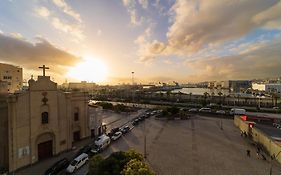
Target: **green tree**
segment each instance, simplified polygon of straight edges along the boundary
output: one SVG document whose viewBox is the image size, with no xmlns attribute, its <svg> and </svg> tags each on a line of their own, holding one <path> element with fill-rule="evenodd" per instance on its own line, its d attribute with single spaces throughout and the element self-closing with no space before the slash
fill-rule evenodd
<svg viewBox="0 0 281 175">
<path fill-rule="evenodd" d="M 145 162 L 137 160 L 138 159 L 133 159 L 129 161 L 126 165 L 121 173 L 123 175 L 155 175 L 155 173 L 153 173 L 145 163 Z"/>
<path fill-rule="evenodd" d="M 100 166 L 103 160 L 105 160 L 99 155 L 95 155 L 97 156 L 92 157 L 89 162 L 89 174 L 98 174 L 100 171 Z"/>
<path fill-rule="evenodd" d="M 148 171 L 149 172 L 150 172 L 148 166 L 144 163 L 144 159 L 143 156 L 139 153 L 138 153 L 133 150 L 131 150 L 127 152 L 121 152 L 123 151 L 112 153 L 108 158 L 104 159 L 100 156 L 94 156 L 91 160 L 90 158 L 89 169 L 89 175 L 117 175 L 124 174 L 121 172 L 127 172 L 126 169 L 128 166 L 128 169 L 134 168 L 133 172 L 137 172 L 141 174 L 146 175 Z M 135 161 L 133 162 L 138 162 L 137 164 L 133 163 L 129 164 L 133 159 Z M 140 169 L 137 168 L 139 167 Z"/>
<path fill-rule="evenodd" d="M 210 96 L 208 92 L 204 92 L 203 97 L 204 97 L 203 106 L 206 106 L 207 104 L 207 98 Z"/>
</svg>

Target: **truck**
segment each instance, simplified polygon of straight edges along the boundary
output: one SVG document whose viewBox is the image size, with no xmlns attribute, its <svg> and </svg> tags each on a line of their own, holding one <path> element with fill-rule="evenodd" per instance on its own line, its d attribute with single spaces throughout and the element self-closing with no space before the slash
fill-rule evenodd
<svg viewBox="0 0 281 175">
<path fill-rule="evenodd" d="M 233 108 L 230 110 L 230 114 L 233 115 L 245 115 L 246 114 L 246 110 L 241 108 Z"/>
</svg>

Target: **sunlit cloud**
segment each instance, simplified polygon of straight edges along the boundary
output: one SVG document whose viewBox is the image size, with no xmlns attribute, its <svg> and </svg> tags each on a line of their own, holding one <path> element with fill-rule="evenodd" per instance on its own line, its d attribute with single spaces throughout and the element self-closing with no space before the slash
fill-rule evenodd
<svg viewBox="0 0 281 175">
<path fill-rule="evenodd" d="M 216 1 L 195 1 L 177 0 L 172 8 L 173 16 L 173 21 L 166 35 L 168 40 L 165 42 L 154 40 L 149 44 L 147 42 L 145 47 L 151 47 L 146 49 L 147 52 L 143 52 L 141 59 L 146 58 L 145 60 L 153 59 L 156 56 L 171 54 L 182 55 L 198 52 L 205 47 L 209 47 L 222 45 L 225 42 L 240 38 L 257 28 L 267 27 L 271 27 L 279 28 L 281 13 L 280 1 L 276 0 L 271 0 L 267 1 L 261 0 L 239 1 L 224 0 Z"/>
<path fill-rule="evenodd" d="M 42 6 L 36 9 L 35 10 L 35 11 L 39 16 L 44 17 L 49 17 L 50 15 L 50 11 L 45 7 Z"/>
<path fill-rule="evenodd" d="M 0 34 L 0 60 L 4 62 L 11 63 L 16 65 L 20 65 L 27 69 L 33 70 L 37 70 L 38 65 L 47 64 L 53 67 L 52 72 L 63 75 L 67 67 L 71 66 L 76 64 L 80 59 L 72 54 L 57 47 L 50 43 L 47 39 L 40 37 L 36 37 L 36 42 L 31 42 L 26 39 L 22 37 L 14 37 L 10 35 Z"/>
<path fill-rule="evenodd" d="M 126 7 L 130 17 L 130 21 L 133 26 L 138 26 L 142 24 L 144 20 L 144 18 L 138 15 L 137 12 L 136 7 L 137 1 L 135 0 L 124 0 L 122 1 L 124 6 Z M 145 6 L 145 2 L 141 2 L 144 3 Z"/>
<path fill-rule="evenodd" d="M 68 33 L 76 37 L 81 40 L 84 39 L 84 35 L 82 30 L 80 26 L 81 25 L 69 24 L 64 22 L 60 19 L 56 17 L 53 17 L 51 21 L 53 27 L 57 29 L 66 33 Z"/>
<path fill-rule="evenodd" d="M 63 20 L 57 16 L 53 13 L 51 13 L 49 9 L 47 7 L 41 6 L 41 7 L 34 9 L 35 14 L 36 14 L 40 17 L 42 17 L 48 21 L 54 28 L 58 30 L 71 35 L 75 37 L 77 42 L 77 40 L 83 40 L 85 37 L 83 32 L 82 27 L 80 23 L 67 22 L 64 20 Z M 63 1 L 56 1 L 59 2 L 65 2 Z"/>
<path fill-rule="evenodd" d="M 66 14 L 72 17 L 76 20 L 80 22 L 82 22 L 81 18 L 79 13 L 75 12 L 65 1 L 66 0 L 52 0 L 54 4 L 60 8 L 61 8 L 62 11 Z"/>
<path fill-rule="evenodd" d="M 280 48 L 281 42 L 280 38 L 272 42 L 264 42 L 254 43 L 247 45 L 247 47 L 242 46 L 240 49 L 241 51 L 239 54 L 235 55 L 221 57 L 217 57 L 213 56 L 208 58 L 191 60 L 186 60 L 185 63 L 186 67 L 194 72 L 188 76 L 188 80 L 191 81 L 219 80 L 238 79 L 264 78 L 278 76 L 280 76 L 281 72 L 281 58 L 280 60 L 281 49 Z"/>
</svg>

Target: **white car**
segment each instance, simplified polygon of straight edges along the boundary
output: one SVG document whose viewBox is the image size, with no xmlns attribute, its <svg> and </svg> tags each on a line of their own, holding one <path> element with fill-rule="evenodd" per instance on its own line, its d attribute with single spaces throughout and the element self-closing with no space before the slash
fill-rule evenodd
<svg viewBox="0 0 281 175">
<path fill-rule="evenodd" d="M 227 113 L 223 110 L 219 110 L 215 112 L 218 114 L 225 114 Z"/>
<path fill-rule="evenodd" d="M 74 159 L 67 168 L 66 170 L 68 173 L 72 173 L 76 170 L 83 166 L 89 159 L 87 154 L 85 153 L 83 153 L 81 154 Z"/>
<path fill-rule="evenodd" d="M 112 136 L 111 139 L 114 141 L 118 139 L 122 136 L 122 132 L 118 131 L 119 132 L 115 132 Z"/>
<path fill-rule="evenodd" d="M 199 110 L 196 108 L 192 108 L 187 111 L 191 112 L 197 112 Z"/>
</svg>

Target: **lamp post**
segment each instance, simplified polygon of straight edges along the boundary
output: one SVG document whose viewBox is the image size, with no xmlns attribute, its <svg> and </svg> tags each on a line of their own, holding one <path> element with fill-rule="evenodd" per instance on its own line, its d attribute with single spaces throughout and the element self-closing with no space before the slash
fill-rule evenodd
<svg viewBox="0 0 281 175">
<path fill-rule="evenodd" d="M 146 143 L 146 125 L 145 127 L 146 123 L 145 118 L 144 120 L 144 125 L 143 129 L 144 141 L 144 157 L 146 160 L 147 156 Z"/>
<path fill-rule="evenodd" d="M 270 174 L 271 175 L 272 175 L 273 162 L 274 158 L 276 161 L 278 157 L 281 152 L 280 150 L 277 155 L 273 157 L 273 159 L 271 161 Z"/>
<path fill-rule="evenodd" d="M 132 90 L 131 88 L 132 94 L 132 102 L 134 102 L 134 86 L 133 88 L 134 84 L 134 72 L 132 70 L 131 74 L 132 72 Z"/>
</svg>

